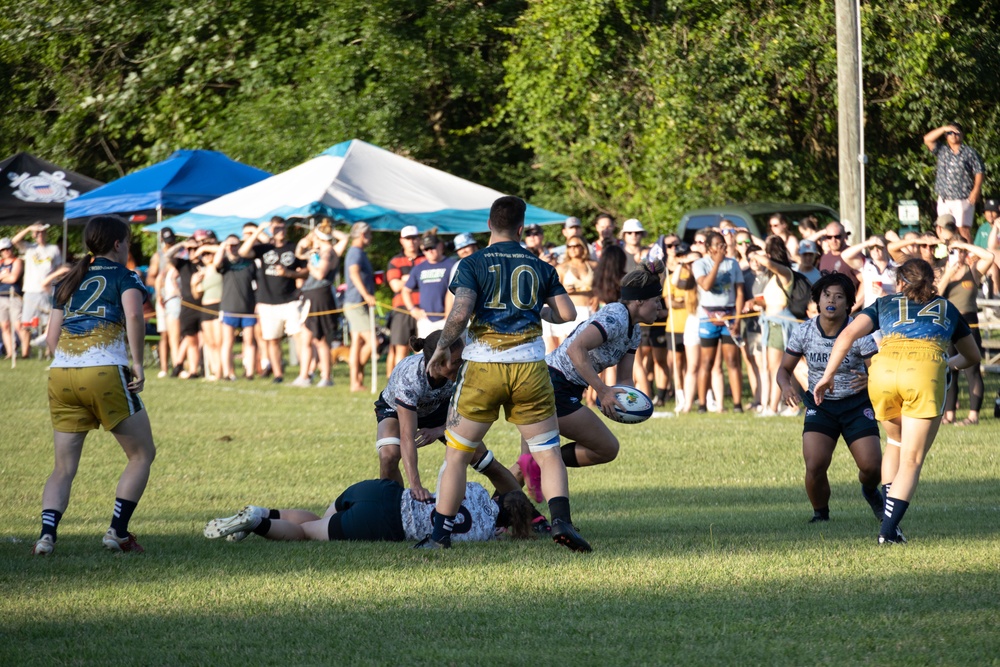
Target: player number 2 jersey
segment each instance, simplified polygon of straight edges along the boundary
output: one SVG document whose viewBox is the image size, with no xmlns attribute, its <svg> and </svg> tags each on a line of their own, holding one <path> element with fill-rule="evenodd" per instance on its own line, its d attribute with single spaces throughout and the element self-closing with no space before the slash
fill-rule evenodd
<svg viewBox="0 0 1000 667">
<path fill-rule="evenodd" d="M 92 262 L 83 281 L 67 303 L 63 304 L 63 322 L 52 367 L 87 367 L 111 365 L 129 366 L 124 310 L 121 299 L 123 293 L 130 289 L 140 289 L 144 303 L 148 297 L 148 293 L 136 274 L 124 266 L 98 256 Z"/>
</svg>

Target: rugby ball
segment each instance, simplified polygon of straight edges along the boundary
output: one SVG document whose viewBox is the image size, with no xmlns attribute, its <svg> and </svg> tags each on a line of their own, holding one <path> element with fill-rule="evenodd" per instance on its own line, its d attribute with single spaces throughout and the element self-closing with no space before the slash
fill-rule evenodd
<svg viewBox="0 0 1000 667">
<path fill-rule="evenodd" d="M 626 407 L 615 406 L 616 421 L 627 424 L 635 424 L 643 422 L 650 418 L 653 413 L 653 406 L 651 400 L 642 392 L 634 387 L 623 385 L 615 385 L 611 388 L 617 391 L 618 402 Z M 598 399 L 597 404 L 600 408 L 600 400 Z"/>
</svg>

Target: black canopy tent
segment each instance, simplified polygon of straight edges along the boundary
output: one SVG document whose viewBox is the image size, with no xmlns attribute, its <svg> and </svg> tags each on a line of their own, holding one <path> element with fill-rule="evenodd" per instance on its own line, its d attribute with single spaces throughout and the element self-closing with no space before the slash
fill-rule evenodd
<svg viewBox="0 0 1000 667">
<path fill-rule="evenodd" d="M 0 161 L 0 226 L 12 226 L 27 225 L 39 222 L 64 225 L 63 250 L 65 255 L 66 234 L 64 214 L 65 202 L 101 186 L 101 182 L 69 170 L 25 152 L 21 152 Z"/>
</svg>

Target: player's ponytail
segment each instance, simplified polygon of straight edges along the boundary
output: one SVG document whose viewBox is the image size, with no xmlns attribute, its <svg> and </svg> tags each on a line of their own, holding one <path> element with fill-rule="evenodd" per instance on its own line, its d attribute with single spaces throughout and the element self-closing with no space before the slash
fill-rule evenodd
<svg viewBox="0 0 1000 667">
<path fill-rule="evenodd" d="M 644 263 L 623 277 L 621 282 L 620 301 L 642 300 L 662 296 L 662 287 L 659 276 L 664 270 L 664 264 L 658 260 L 650 263 Z"/>
<path fill-rule="evenodd" d="M 74 265 L 66 276 L 59 284 L 55 297 L 56 305 L 60 307 L 68 302 L 83 281 L 95 257 L 107 254 L 113 249 L 116 242 L 127 242 L 130 236 L 130 229 L 127 222 L 118 216 L 110 215 L 92 217 L 84 229 L 84 243 L 87 250 L 85 256 Z"/>
<path fill-rule="evenodd" d="M 897 279 L 900 285 L 900 290 L 909 300 L 919 303 L 929 302 L 937 296 L 933 269 L 927 261 L 917 258 L 913 258 L 904 262 L 896 271 Z"/>
<path fill-rule="evenodd" d="M 512 539 L 530 539 L 534 536 L 533 532 L 532 523 L 534 517 L 533 506 L 522 491 L 518 490 L 504 494 L 499 497 L 502 517 L 498 517 L 498 527 L 502 521 L 508 533 Z"/>
<path fill-rule="evenodd" d="M 423 352 L 425 360 L 427 363 L 433 355 L 442 332 L 439 330 L 431 332 L 426 338 L 420 338 L 416 336 L 410 336 L 408 343 L 411 349 L 415 352 Z M 451 350 L 453 354 L 459 352 L 460 348 L 464 347 L 464 338 L 460 337 L 451 345 Z"/>
</svg>

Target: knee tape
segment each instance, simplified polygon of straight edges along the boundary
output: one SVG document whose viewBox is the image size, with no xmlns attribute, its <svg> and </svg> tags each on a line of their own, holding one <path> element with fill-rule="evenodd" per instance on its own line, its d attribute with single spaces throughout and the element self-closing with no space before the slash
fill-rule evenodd
<svg viewBox="0 0 1000 667">
<path fill-rule="evenodd" d="M 478 473 L 483 473 L 488 467 L 495 459 L 493 452 L 489 449 L 479 462 L 472 466 Z"/>
<path fill-rule="evenodd" d="M 560 444 L 559 430 L 553 430 L 525 439 L 530 452 L 538 452 L 553 448 L 558 448 Z"/>
<path fill-rule="evenodd" d="M 445 432 L 446 445 L 451 448 L 466 452 L 475 452 L 479 443 L 468 440 L 448 429 Z"/>
<path fill-rule="evenodd" d="M 891 445 L 897 447 L 901 447 L 901 442 L 894 439 L 890 438 L 887 437 L 886 441 L 887 445 Z"/>
<path fill-rule="evenodd" d="M 400 438 L 396 437 L 388 437 L 376 440 L 375 446 L 377 451 L 381 449 L 382 447 L 391 445 L 396 446 L 400 446 Z"/>
</svg>

